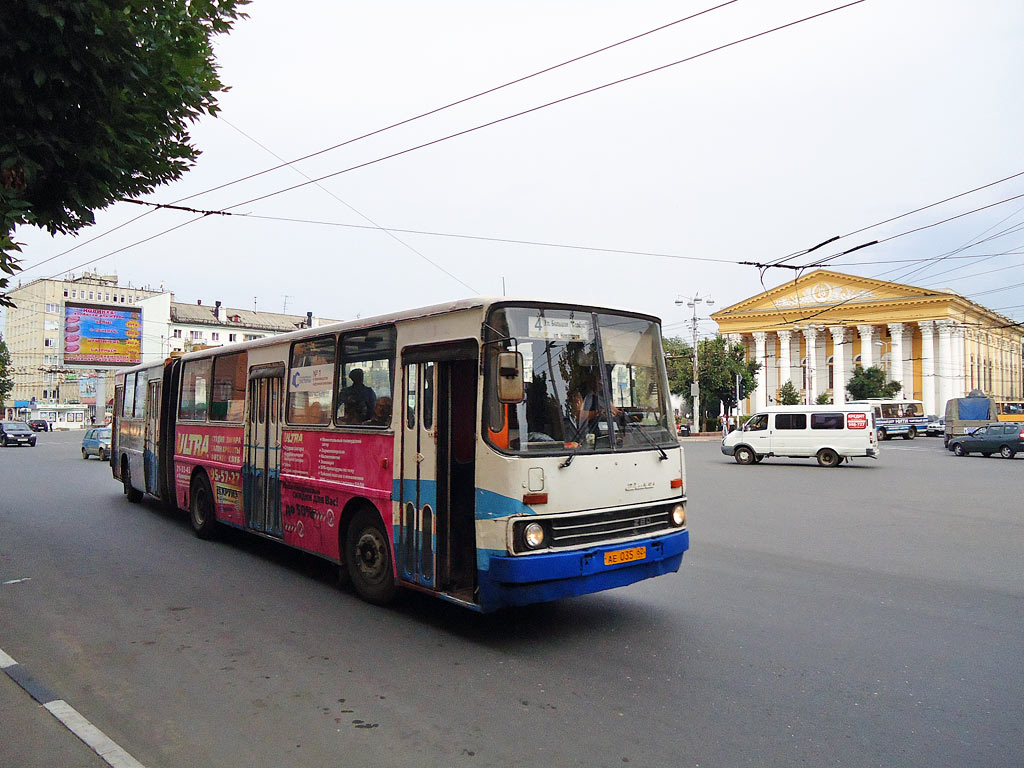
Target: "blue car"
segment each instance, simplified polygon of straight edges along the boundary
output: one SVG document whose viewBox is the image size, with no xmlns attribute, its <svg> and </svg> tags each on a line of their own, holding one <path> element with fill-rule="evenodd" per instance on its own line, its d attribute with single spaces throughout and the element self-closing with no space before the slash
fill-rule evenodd
<svg viewBox="0 0 1024 768">
<path fill-rule="evenodd" d="M 89 428 L 83 438 L 81 451 L 83 460 L 88 459 L 90 455 L 95 455 L 100 460 L 105 462 L 108 458 L 110 453 L 111 435 L 112 431 L 110 426 Z"/>
</svg>

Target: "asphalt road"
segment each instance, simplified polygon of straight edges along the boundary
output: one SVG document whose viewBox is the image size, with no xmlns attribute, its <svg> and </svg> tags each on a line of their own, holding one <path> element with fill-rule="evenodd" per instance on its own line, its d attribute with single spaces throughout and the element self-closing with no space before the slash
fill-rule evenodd
<svg viewBox="0 0 1024 768">
<path fill-rule="evenodd" d="M 726 766 L 1024 766 L 1024 521 L 1024 459 L 955 458 L 935 439 L 885 442 L 881 458 L 824 470 L 811 461 L 773 460 L 746 468 L 721 455 L 716 442 L 687 443 L 690 546 L 679 573 L 611 592 L 484 617 L 412 593 L 390 608 L 371 607 L 336 585 L 330 564 L 233 532 L 212 543 L 194 539 L 184 516 L 166 513 L 155 502 L 127 503 L 105 465 L 78 457 L 80 434 L 40 434 L 37 449 L 0 449 L 0 647 L 145 766 Z M 55 724 L 22 690 L 0 674 L 0 766 L 103 765 L 94 754 Z"/>
</svg>

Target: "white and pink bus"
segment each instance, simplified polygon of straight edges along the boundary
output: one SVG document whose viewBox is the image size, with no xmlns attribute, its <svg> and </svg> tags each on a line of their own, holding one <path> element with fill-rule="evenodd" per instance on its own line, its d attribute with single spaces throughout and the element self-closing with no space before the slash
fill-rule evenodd
<svg viewBox="0 0 1024 768">
<path fill-rule="evenodd" d="M 188 512 L 195 534 L 206 539 L 226 524 L 336 562 L 360 596 L 374 603 L 388 602 L 400 587 L 424 591 L 482 612 L 610 589 L 678 570 L 687 545 L 684 457 L 673 428 L 658 318 L 640 314 L 559 303 L 480 298 L 325 326 L 189 354 L 117 372 L 111 468 L 132 502 L 148 494 Z"/>
</svg>

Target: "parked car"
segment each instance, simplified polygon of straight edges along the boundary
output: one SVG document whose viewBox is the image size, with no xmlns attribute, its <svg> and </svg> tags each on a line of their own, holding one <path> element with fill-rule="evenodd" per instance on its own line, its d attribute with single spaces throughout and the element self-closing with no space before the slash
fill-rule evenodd
<svg viewBox="0 0 1024 768">
<path fill-rule="evenodd" d="M 1024 450 L 1024 424 L 1002 422 L 980 427 L 968 434 L 951 438 L 947 447 L 957 456 L 963 456 L 972 453 L 979 453 L 986 458 L 994 453 L 999 453 L 1003 458 L 1012 459 L 1016 453 Z"/>
<path fill-rule="evenodd" d="M 17 421 L 2 421 L 0 424 L 0 442 L 5 447 L 13 445 L 27 445 L 34 448 L 36 442 L 36 436 L 25 422 Z"/>
<path fill-rule="evenodd" d="M 686 437 L 690 436 L 691 432 L 690 426 L 684 423 L 678 425 L 678 435 L 682 437 Z"/>
<path fill-rule="evenodd" d="M 929 421 L 926 428 L 926 435 L 931 437 L 936 436 L 942 436 L 944 432 L 945 418 L 943 417 L 933 417 L 929 417 Z"/>
<path fill-rule="evenodd" d="M 83 459 L 88 459 L 90 455 L 95 455 L 102 461 L 106 461 L 110 453 L 111 435 L 112 431 L 111 427 L 97 427 L 88 429 L 83 437 L 81 450 Z"/>
<path fill-rule="evenodd" d="M 47 421 L 42 419 L 32 419 L 27 422 L 30 429 L 35 432 L 44 432 L 49 430 L 49 426 Z"/>
</svg>

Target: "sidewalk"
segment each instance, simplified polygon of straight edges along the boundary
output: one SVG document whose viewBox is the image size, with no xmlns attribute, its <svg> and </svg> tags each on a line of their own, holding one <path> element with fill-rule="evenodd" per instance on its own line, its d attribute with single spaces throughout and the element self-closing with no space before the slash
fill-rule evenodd
<svg viewBox="0 0 1024 768">
<path fill-rule="evenodd" d="M 76 768 L 107 768 L 108 763 L 69 730 L 5 672 L 0 671 L 0 768 L 52 768 L 56 766 L 66 766 Z"/>
</svg>

